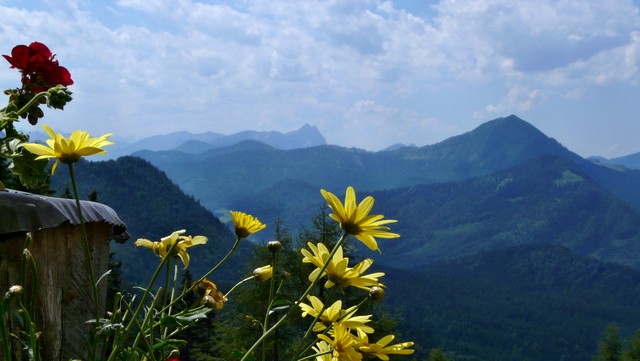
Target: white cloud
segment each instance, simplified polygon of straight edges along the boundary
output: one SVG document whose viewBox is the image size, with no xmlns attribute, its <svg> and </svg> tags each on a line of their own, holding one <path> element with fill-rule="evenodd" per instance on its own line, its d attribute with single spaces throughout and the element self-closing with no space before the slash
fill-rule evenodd
<svg viewBox="0 0 640 361">
<path fill-rule="evenodd" d="M 108 3 L 79 0 L 57 1 L 29 2 L 30 6 L 0 4 L 1 53 L 8 53 L 15 44 L 39 40 L 48 44 L 73 74 L 75 100 L 64 113 L 52 116 L 68 127 L 100 127 L 96 132 L 110 131 L 109 127 L 135 132 L 166 132 L 188 127 L 229 133 L 246 129 L 291 130 L 306 122 L 317 122 L 326 137 L 346 145 L 351 140 L 343 133 L 370 124 L 381 129 L 358 137 L 358 147 L 377 148 L 389 137 L 388 143 L 410 139 L 411 135 L 442 134 L 442 113 L 453 112 L 469 114 L 491 102 L 476 115 L 483 117 L 531 111 L 548 107 L 550 94 L 564 94 L 575 102 L 585 98 L 591 88 L 617 83 L 638 84 L 640 73 L 640 17 L 637 6 L 629 0 L 593 1 L 552 0 L 526 1 L 494 0 L 440 1 L 429 12 L 411 13 L 392 1 L 307 1 L 279 0 L 231 1 L 160 0 L 120 0 Z M 481 100 L 464 98 L 465 92 L 456 95 L 455 89 L 490 87 L 504 91 Z M 0 67 L 0 85 L 14 86 L 17 78 L 14 71 Z M 443 92 L 459 98 L 445 102 L 429 101 L 430 94 Z M 413 138 L 408 142 L 425 144 Z"/>
<path fill-rule="evenodd" d="M 546 101 L 547 97 L 544 93 L 537 89 L 531 89 L 524 86 L 516 85 L 511 88 L 503 99 L 497 104 L 491 104 L 486 106 L 486 112 L 491 114 L 513 114 L 524 113 L 538 106 L 545 101 Z"/>
</svg>

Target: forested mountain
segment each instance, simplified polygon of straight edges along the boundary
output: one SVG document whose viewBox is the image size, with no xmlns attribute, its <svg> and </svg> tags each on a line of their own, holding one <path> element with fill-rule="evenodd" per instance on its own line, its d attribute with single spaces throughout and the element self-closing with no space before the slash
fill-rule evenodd
<svg viewBox="0 0 640 361">
<path fill-rule="evenodd" d="M 413 335 L 421 348 L 428 349 L 437 346 L 447 351 L 456 361 L 487 360 L 504 361 L 508 360 L 519 361 L 559 360 L 574 361 L 591 360 L 596 353 L 598 342 L 606 325 L 612 322 L 618 323 L 625 338 L 634 334 L 640 325 L 640 309 L 636 306 L 640 295 L 640 271 L 580 256 L 559 245 L 542 243 L 511 247 L 408 270 L 383 269 L 386 273 L 385 280 L 389 285 L 385 299 L 390 307 L 400 309 L 404 317 L 402 325 L 406 334 Z"/>
<path fill-rule="evenodd" d="M 382 255 L 365 250 L 358 257 L 375 257 L 377 268 L 385 267 L 386 303 L 404 315 L 401 332 L 418 342 L 416 359 L 426 359 L 430 347 L 440 347 L 458 360 L 589 360 L 596 352 L 598 340 L 607 323 L 617 322 L 626 336 L 640 328 L 640 311 L 635 307 L 640 295 L 640 171 L 601 165 L 582 159 L 519 118 L 512 116 L 489 121 L 472 131 L 431 146 L 402 148 L 375 153 L 329 145 L 284 151 L 256 141 L 246 141 L 196 154 L 173 151 L 137 153 L 150 162 L 134 157 L 122 157 L 115 161 L 81 162 L 76 166 L 83 196 L 96 189 L 99 199 L 114 208 L 129 227 L 134 239 L 115 251 L 123 262 L 124 278 L 138 282 L 157 260 L 147 249 L 134 249 L 132 241 L 139 236 L 155 240 L 183 227 L 191 234 L 204 234 L 211 240 L 201 251 L 194 248 L 191 270 L 197 276 L 229 249 L 234 236 L 210 211 L 239 209 L 257 216 L 271 228 L 278 218 L 294 229 L 308 222 L 325 202 L 319 191 L 323 187 L 342 198 L 347 185 L 354 185 L 360 199 L 368 194 L 375 196 L 374 212 L 399 221 L 390 227 L 403 236 L 399 239 L 379 240 Z M 219 276 L 221 280 L 237 280 L 249 245 L 243 242 L 243 249 Z M 52 179 L 60 193 L 69 183 L 60 169 Z M 268 228 L 261 237 L 272 235 Z"/>
<path fill-rule="evenodd" d="M 401 220 L 392 228 L 402 235 L 402 239 L 385 241 L 385 251 L 380 260 L 386 264 L 405 267 L 473 254 L 493 249 L 531 243 L 555 243 L 563 245 L 578 253 L 640 268 L 640 214 L 624 202 L 598 185 L 588 174 L 572 161 L 554 156 L 543 156 L 497 173 L 460 182 L 423 185 L 374 193 L 377 208 L 385 210 L 386 217 Z"/>
<path fill-rule="evenodd" d="M 144 248 L 136 249 L 133 243 L 137 238 L 147 238 L 155 242 L 177 230 L 185 229 L 189 235 L 206 235 L 209 239 L 207 244 L 195 247 L 190 253 L 191 257 L 190 271 L 195 275 L 203 274 L 228 252 L 232 245 L 235 237 L 231 231 L 198 202 L 195 198 L 187 196 L 158 169 L 142 159 L 134 157 L 122 157 L 117 160 L 98 162 L 80 161 L 75 167 L 80 196 L 85 199 L 90 192 L 97 191 L 98 200 L 113 208 L 127 225 L 131 239 L 122 245 L 112 244 L 112 249 L 116 254 L 116 259 L 122 261 L 122 276 L 128 281 L 135 283 L 148 280 L 159 260 L 149 249 Z M 219 277 L 226 280 L 239 279 L 240 261 L 248 251 L 248 244 L 241 244 L 237 253 L 219 273 Z M 65 188 L 71 188 L 67 172 L 61 167 L 52 179 L 52 187 L 63 195 Z"/>
</svg>

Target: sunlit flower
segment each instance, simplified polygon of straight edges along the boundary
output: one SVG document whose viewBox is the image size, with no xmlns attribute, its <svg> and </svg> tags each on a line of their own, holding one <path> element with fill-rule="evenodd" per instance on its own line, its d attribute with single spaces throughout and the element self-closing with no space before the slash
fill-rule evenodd
<svg viewBox="0 0 640 361">
<path fill-rule="evenodd" d="M 332 354 L 333 360 L 346 361 L 362 360 L 362 354 L 355 349 L 358 343 L 356 338 L 347 328 L 340 324 L 336 324 L 330 333 L 331 338 L 325 334 L 319 334 L 318 337 L 321 341 L 325 341 L 333 350 Z"/>
<path fill-rule="evenodd" d="M 377 272 L 369 274 L 363 274 L 373 263 L 373 259 L 365 259 L 354 266 L 346 270 L 340 277 L 330 278 L 328 283 L 334 283 L 342 288 L 353 286 L 361 289 L 370 290 L 371 287 L 384 287 L 384 285 L 377 280 L 386 274 L 382 272 Z M 325 284 L 325 287 L 331 287 L 331 285 Z"/>
<path fill-rule="evenodd" d="M 327 276 L 328 278 L 324 286 L 327 288 L 337 285 L 342 288 L 352 286 L 367 290 L 374 286 L 381 287 L 385 286 L 377 280 L 385 274 L 380 272 L 364 275 L 363 274 L 374 262 L 370 259 L 366 259 L 360 262 L 353 267 L 348 267 L 349 259 L 343 256 L 343 248 L 339 246 L 334 255 L 329 260 L 330 252 L 324 244 L 318 242 L 317 246 L 310 242 L 308 244 L 311 252 L 303 248 L 301 252 L 303 255 L 303 263 L 310 263 L 316 266 L 316 267 L 309 276 L 309 280 L 312 281 L 319 277 Z M 325 263 L 327 263 L 324 272 L 320 275 L 320 271 Z"/>
<path fill-rule="evenodd" d="M 311 251 L 310 253 L 307 249 L 302 248 L 301 252 L 303 255 L 303 263 L 310 263 L 317 267 L 315 268 L 308 278 L 311 282 L 326 275 L 331 275 L 328 277 L 338 277 L 345 273 L 348 265 L 348 258 L 343 257 L 343 251 L 342 247 L 339 247 L 334 255 L 329 260 L 330 252 L 326 246 L 322 243 L 318 243 L 317 246 L 310 242 L 308 242 L 308 246 Z M 323 273 L 319 273 L 326 262 L 327 264 Z"/>
<path fill-rule="evenodd" d="M 368 336 L 366 333 L 358 331 L 358 338 L 360 345 L 359 350 L 377 357 L 382 360 L 387 361 L 389 360 L 388 355 L 392 354 L 401 355 L 406 355 L 413 354 L 414 350 L 407 348 L 413 346 L 415 342 L 405 342 L 391 345 L 387 345 L 394 340 L 395 336 L 393 335 L 388 335 L 379 340 L 375 343 L 369 343 Z"/>
<path fill-rule="evenodd" d="M 172 246 L 177 242 L 172 252 L 172 255 L 179 257 L 183 263 L 185 270 L 188 266 L 190 261 L 190 257 L 186 249 L 195 245 L 204 244 L 207 242 L 207 237 L 198 235 L 194 237 L 181 235 L 187 231 L 185 230 L 179 230 L 166 237 L 162 238 L 160 242 L 154 242 L 147 239 L 139 239 L 134 243 L 138 248 L 140 246 L 151 249 L 154 253 L 161 258 L 164 258 L 168 253 Z"/>
<path fill-rule="evenodd" d="M 377 243 L 375 238 L 396 238 L 400 237 L 398 234 L 389 232 L 389 227 L 384 225 L 396 222 L 396 220 L 385 220 L 383 215 L 369 215 L 374 203 L 374 198 L 369 196 L 364 199 L 358 204 L 356 204 L 356 197 L 354 189 L 350 186 L 346 191 L 345 200 L 344 204 L 332 193 L 322 189 L 321 193 L 328 203 L 333 212 L 330 217 L 340 223 L 341 228 L 347 233 L 354 236 L 372 250 L 379 250 Z"/>
<path fill-rule="evenodd" d="M 205 279 L 205 280 L 199 282 L 194 288 L 195 292 L 200 296 L 201 303 L 207 307 L 214 308 L 218 310 L 222 309 L 227 299 L 222 292 L 219 291 L 215 283 Z"/>
<path fill-rule="evenodd" d="M 48 146 L 35 143 L 30 143 L 24 144 L 24 148 L 38 156 L 35 160 L 55 158 L 56 162 L 53 166 L 51 173 L 53 175 L 60 161 L 67 164 L 77 162 L 81 157 L 96 154 L 107 154 L 101 147 L 114 144 L 113 142 L 107 140 L 112 134 L 107 134 L 92 139 L 87 131 L 75 130 L 68 139 L 59 134 L 54 132 L 50 127 L 43 125 L 44 129 L 52 139 L 45 140 Z"/>
<path fill-rule="evenodd" d="M 230 211 L 231 216 L 234 224 L 234 228 L 236 236 L 240 239 L 246 238 L 250 235 L 255 233 L 267 227 L 256 218 L 248 214 L 238 211 Z"/>
<path fill-rule="evenodd" d="M 261 281 L 265 281 L 270 279 L 272 277 L 273 273 L 273 268 L 271 265 L 267 265 L 258 268 L 253 271 L 253 275 L 255 276 L 257 280 Z"/>
<path fill-rule="evenodd" d="M 317 319 L 320 321 L 313 325 L 313 332 L 322 332 L 333 325 L 334 323 L 338 323 L 350 330 L 360 330 L 366 333 L 373 333 L 374 329 L 366 324 L 371 321 L 372 315 L 362 315 L 356 316 L 357 306 L 353 306 L 345 310 L 342 309 L 342 301 L 338 300 L 330 306 L 325 308 L 323 302 L 315 296 L 307 296 L 311 304 L 300 303 L 300 307 L 302 311 L 302 317 L 310 316 L 316 318 L 322 310 L 322 315 Z"/>
</svg>

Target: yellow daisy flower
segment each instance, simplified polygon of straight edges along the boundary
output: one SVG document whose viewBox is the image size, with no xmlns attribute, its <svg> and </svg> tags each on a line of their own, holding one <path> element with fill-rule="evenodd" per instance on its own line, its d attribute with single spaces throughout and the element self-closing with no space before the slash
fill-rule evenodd
<svg viewBox="0 0 640 361">
<path fill-rule="evenodd" d="M 238 211 L 230 211 L 231 216 L 234 224 L 235 233 L 238 239 L 242 239 L 261 230 L 267 226 L 262 223 L 256 218 L 248 214 Z"/>
<path fill-rule="evenodd" d="M 308 279 L 312 281 L 319 277 L 327 276 L 328 278 L 324 286 L 327 288 L 337 285 L 342 288 L 352 286 L 367 290 L 374 286 L 381 287 L 385 286 L 377 280 L 385 274 L 380 272 L 364 275 L 363 274 L 372 264 L 374 260 L 368 259 L 364 260 L 352 267 L 348 267 L 349 259 L 343 256 L 343 250 L 341 246 L 336 250 L 336 252 L 329 261 L 330 252 L 324 244 L 318 242 L 317 246 L 309 242 L 308 245 L 311 251 L 303 248 L 301 252 L 303 255 L 303 263 L 311 263 L 316 267 L 309 276 Z M 328 263 L 324 271 L 320 276 L 320 271 L 325 263 Z"/>
<path fill-rule="evenodd" d="M 183 236 L 181 235 L 187 231 L 185 230 L 174 231 L 171 235 L 162 238 L 160 242 L 154 242 L 147 239 L 140 238 L 134 243 L 138 248 L 140 246 L 151 249 L 154 253 L 161 258 L 164 258 L 168 253 L 172 246 L 178 241 L 177 245 L 173 249 L 173 255 L 179 257 L 183 263 L 185 270 L 188 266 L 190 261 L 189 255 L 186 249 L 195 245 L 204 244 L 208 241 L 207 237 L 201 236 L 197 236 L 193 237 L 189 236 Z"/>
<path fill-rule="evenodd" d="M 81 157 L 96 154 L 107 154 L 101 147 L 114 144 L 113 142 L 106 140 L 112 135 L 111 133 L 95 138 L 91 138 L 88 132 L 79 130 L 74 131 L 68 139 L 59 134 L 54 132 L 50 127 L 43 125 L 44 129 L 51 138 L 46 140 L 47 146 L 36 143 L 28 143 L 23 146 L 31 153 L 38 155 L 37 160 L 54 158 L 56 159 L 51 172 L 52 176 L 60 162 L 70 164 L 78 161 Z"/>
<path fill-rule="evenodd" d="M 330 333 L 331 337 L 325 334 L 319 334 L 318 337 L 321 341 L 325 341 L 333 350 L 332 357 L 333 355 L 333 360 L 348 361 L 353 361 L 362 360 L 362 354 L 356 350 L 356 346 L 358 346 L 357 339 L 346 327 L 340 324 L 335 324 L 334 327 Z"/>
<path fill-rule="evenodd" d="M 357 264 L 353 267 L 347 269 L 346 272 L 339 277 L 334 279 L 330 278 L 325 287 L 330 288 L 332 283 L 336 283 L 339 287 L 344 288 L 349 286 L 353 286 L 365 290 L 369 290 L 373 287 L 386 287 L 377 280 L 386 274 L 382 272 L 377 272 L 366 275 L 362 275 L 373 263 L 373 259 L 365 259 Z"/>
<path fill-rule="evenodd" d="M 308 277 L 309 281 L 313 281 L 326 275 L 329 275 L 329 278 L 338 278 L 346 272 L 348 263 L 348 258 L 343 257 L 343 251 L 342 246 L 338 248 L 332 258 L 329 261 L 330 252 L 326 246 L 322 243 L 318 243 L 317 246 L 310 242 L 308 242 L 308 246 L 311 251 L 310 253 L 307 249 L 301 249 L 301 253 L 303 254 L 303 263 L 311 263 L 316 267 Z M 319 272 L 326 262 L 327 266 L 322 274 Z"/>
<path fill-rule="evenodd" d="M 371 321 L 372 315 L 364 315 L 356 316 L 357 306 L 353 306 L 344 311 L 342 308 L 342 301 L 338 300 L 325 309 L 322 301 L 315 296 L 307 296 L 311 304 L 300 303 L 299 307 L 302 309 L 302 317 L 310 316 L 316 318 L 323 309 L 322 315 L 318 317 L 319 321 L 313 327 L 313 332 L 322 332 L 335 323 L 339 323 L 343 326 L 350 330 L 359 330 L 365 333 L 373 333 L 374 329 L 366 324 Z"/>
<path fill-rule="evenodd" d="M 379 340 L 375 343 L 371 344 L 368 339 L 368 335 L 364 332 L 358 331 L 358 338 L 360 345 L 359 350 L 372 355 L 384 361 L 389 361 L 389 354 L 404 355 L 414 354 L 414 350 L 407 348 L 413 346 L 415 342 L 405 342 L 391 345 L 387 345 L 394 340 L 395 336 L 393 335 L 388 335 Z"/>
<path fill-rule="evenodd" d="M 389 232 L 389 227 L 384 225 L 396 222 L 396 220 L 385 220 L 383 215 L 369 215 L 374 203 L 374 198 L 369 196 L 364 199 L 358 204 L 356 204 L 356 197 L 354 189 L 350 186 L 346 191 L 345 200 L 344 204 L 332 193 L 321 188 L 321 193 L 328 203 L 333 212 L 329 216 L 340 224 L 341 228 L 348 234 L 353 235 L 370 249 L 380 251 L 375 238 L 399 238 L 399 234 Z"/>
</svg>

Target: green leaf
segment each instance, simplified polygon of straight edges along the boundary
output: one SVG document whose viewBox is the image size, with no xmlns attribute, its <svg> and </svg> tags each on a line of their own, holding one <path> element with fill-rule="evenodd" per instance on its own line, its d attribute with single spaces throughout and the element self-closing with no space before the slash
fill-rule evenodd
<svg viewBox="0 0 640 361">
<path fill-rule="evenodd" d="M 190 323 L 196 321 L 194 320 L 200 319 L 207 318 L 207 313 L 210 312 L 210 309 L 198 309 L 200 310 L 185 313 L 176 317 L 176 319 Z"/>
<path fill-rule="evenodd" d="M 153 351 L 168 347 L 173 348 L 179 348 L 179 347 L 187 345 L 187 341 L 185 340 L 173 339 L 166 339 L 154 344 L 152 347 Z"/>
</svg>

